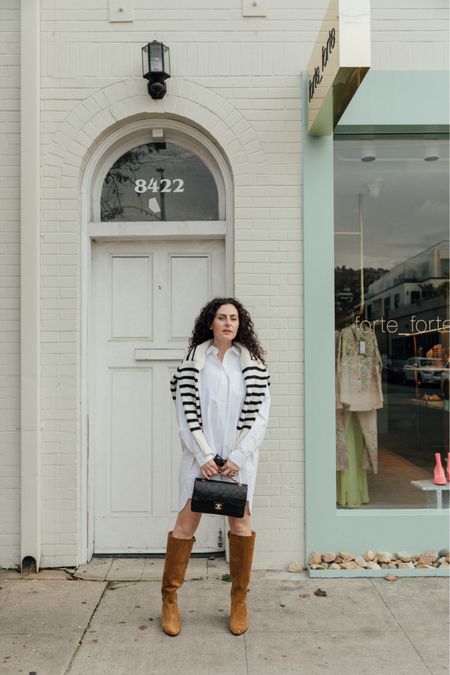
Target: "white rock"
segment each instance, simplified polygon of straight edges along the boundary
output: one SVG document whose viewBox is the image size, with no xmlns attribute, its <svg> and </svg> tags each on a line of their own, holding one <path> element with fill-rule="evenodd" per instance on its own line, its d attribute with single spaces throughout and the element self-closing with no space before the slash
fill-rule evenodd
<svg viewBox="0 0 450 675">
<path fill-rule="evenodd" d="M 343 551 L 339 552 L 338 556 L 342 558 L 343 562 L 347 562 L 351 561 L 355 559 L 355 555 L 347 551 Z"/>
<path fill-rule="evenodd" d="M 340 569 L 340 565 L 337 563 L 334 562 L 329 565 L 329 569 L 338 570 Z"/>
<path fill-rule="evenodd" d="M 322 561 L 323 561 L 327 563 L 331 563 L 335 561 L 336 559 L 336 553 L 334 552 L 327 552 L 322 555 Z"/>
<path fill-rule="evenodd" d="M 375 552 L 371 550 L 367 550 L 363 555 L 364 558 L 367 562 L 372 561 L 374 560 L 376 556 Z"/>
<path fill-rule="evenodd" d="M 405 551 L 401 551 L 397 553 L 396 552 L 396 557 L 401 561 L 404 563 L 412 561 L 413 555 Z"/>
<path fill-rule="evenodd" d="M 414 568 L 414 564 L 412 561 L 404 562 L 400 561 L 398 564 L 398 569 L 405 569 Z"/>
<path fill-rule="evenodd" d="M 377 555 L 377 559 L 379 563 L 389 563 L 392 559 L 392 554 L 388 552 L 379 552 Z"/>
<path fill-rule="evenodd" d="M 376 562 L 372 560 L 367 562 L 367 568 L 370 569 L 381 569 L 380 565 Z"/>
<path fill-rule="evenodd" d="M 348 570 L 355 569 L 359 569 L 359 568 L 355 561 L 346 561 L 341 564 L 341 569 Z"/>
<path fill-rule="evenodd" d="M 310 567 L 313 565 L 320 565 L 321 561 L 321 554 L 316 551 L 312 551 L 308 559 L 308 563 Z"/>
<path fill-rule="evenodd" d="M 296 560 L 293 560 L 289 562 L 288 567 L 288 572 L 297 573 L 301 572 L 303 571 L 303 567 L 300 563 L 300 562 Z"/>
<path fill-rule="evenodd" d="M 358 567 L 362 568 L 366 568 L 367 566 L 367 561 L 361 556 L 356 556 L 355 561 Z"/>
</svg>

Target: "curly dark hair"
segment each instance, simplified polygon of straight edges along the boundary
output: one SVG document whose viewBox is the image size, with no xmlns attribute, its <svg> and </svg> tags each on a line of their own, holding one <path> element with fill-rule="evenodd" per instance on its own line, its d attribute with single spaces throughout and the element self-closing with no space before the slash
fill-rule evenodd
<svg viewBox="0 0 450 675">
<path fill-rule="evenodd" d="M 205 305 L 201 310 L 195 321 L 193 330 L 189 345 L 190 349 L 213 337 L 213 332 L 210 327 L 215 317 L 217 311 L 222 305 L 229 304 L 233 305 L 237 310 L 239 318 L 239 326 L 235 340 L 245 346 L 253 357 L 265 364 L 264 352 L 254 329 L 254 325 L 249 313 L 237 299 L 233 298 L 214 298 Z"/>
</svg>

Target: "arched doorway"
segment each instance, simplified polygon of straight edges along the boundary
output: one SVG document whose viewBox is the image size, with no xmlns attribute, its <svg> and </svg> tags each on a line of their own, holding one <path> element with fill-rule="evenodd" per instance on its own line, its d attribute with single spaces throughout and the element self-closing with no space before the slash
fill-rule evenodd
<svg viewBox="0 0 450 675">
<path fill-rule="evenodd" d="M 86 197 L 84 247 L 85 354 L 84 379 L 87 445 L 85 462 L 87 479 L 86 500 L 88 514 L 87 559 L 94 553 L 158 553 L 164 550 L 167 531 L 172 527 L 178 507 L 178 475 L 179 445 L 178 432 L 168 384 L 172 372 L 184 354 L 194 319 L 202 305 L 213 296 L 232 293 L 229 256 L 231 223 L 231 178 L 226 163 L 214 144 L 196 130 L 175 120 L 147 119 L 115 131 L 90 160 L 82 191 Z M 218 517 L 205 518 L 197 537 L 199 551 L 219 551 L 226 523 Z"/>
</svg>

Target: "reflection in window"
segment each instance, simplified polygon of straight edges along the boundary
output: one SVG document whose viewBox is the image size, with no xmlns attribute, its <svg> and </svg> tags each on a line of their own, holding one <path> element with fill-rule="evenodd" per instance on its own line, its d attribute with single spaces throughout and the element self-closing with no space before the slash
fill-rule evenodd
<svg viewBox="0 0 450 675">
<path fill-rule="evenodd" d="M 103 185 L 101 197 L 101 221 L 201 221 L 218 219 L 218 196 L 217 187 L 211 172 L 200 158 L 188 150 L 172 143 L 146 143 L 130 150 L 118 159 L 108 172 Z"/>
<path fill-rule="evenodd" d="M 436 507 L 436 494 L 423 489 L 432 479 L 436 453 L 440 453 L 444 466 L 449 448 L 449 363 L 450 352 L 449 281 L 449 162 L 447 138 L 357 139 L 353 137 L 335 139 L 335 285 L 337 409 L 337 505 L 341 508 L 407 508 Z M 364 156 L 376 157 L 373 161 L 361 161 Z"/>
</svg>

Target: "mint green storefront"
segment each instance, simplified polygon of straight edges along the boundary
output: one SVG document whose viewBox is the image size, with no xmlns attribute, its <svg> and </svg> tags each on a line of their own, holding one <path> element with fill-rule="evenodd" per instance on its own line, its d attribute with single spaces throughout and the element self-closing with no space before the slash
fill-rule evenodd
<svg viewBox="0 0 450 675">
<path fill-rule="evenodd" d="M 445 490 L 441 509 L 434 492 L 426 493 L 413 484 L 413 479 L 433 478 L 431 459 L 436 451 L 448 457 L 448 401 L 445 397 L 444 361 L 448 355 L 448 330 L 436 330 L 448 317 L 448 174 L 449 76 L 447 72 L 369 71 L 332 135 L 314 137 L 307 134 L 305 109 L 303 140 L 304 263 L 305 283 L 305 475 L 306 553 L 347 550 L 359 555 L 366 550 L 420 552 L 450 548 L 450 511 Z M 379 330 L 378 336 L 383 363 L 384 409 L 377 413 L 383 484 L 369 476 L 369 492 L 379 498 L 352 508 L 341 508 L 337 502 L 336 469 L 335 311 L 355 300 L 356 275 L 362 271 L 374 279 L 361 281 L 365 300 L 365 319 L 391 318 L 392 334 Z M 424 569 L 420 570 L 399 570 L 396 574 L 447 575 L 449 569 Z M 443 364 L 430 371 L 408 370 L 416 356 L 424 363 Z M 349 287 L 335 293 L 335 274 L 347 275 Z M 344 194 L 353 177 L 368 189 L 358 187 L 350 196 Z M 356 572 L 311 571 L 318 576 L 351 575 Z M 361 571 L 357 575 L 385 575 L 385 570 Z M 366 219 L 363 244 L 363 226 L 354 224 L 358 214 Z M 396 213 L 382 213 L 391 202 Z M 342 223 L 350 223 L 351 232 L 343 232 Z M 356 191 L 363 192 L 358 210 Z M 365 257 L 358 272 L 358 256 Z M 439 263 L 439 274 L 431 267 Z M 308 80 L 305 73 L 305 101 Z M 439 197 L 432 195 L 439 185 Z M 422 332 L 412 329 L 427 326 Z"/>
</svg>

